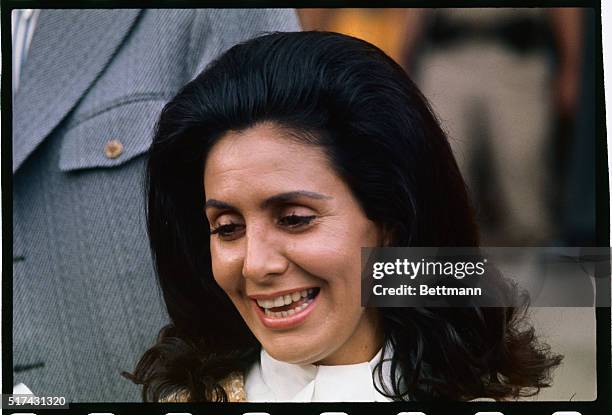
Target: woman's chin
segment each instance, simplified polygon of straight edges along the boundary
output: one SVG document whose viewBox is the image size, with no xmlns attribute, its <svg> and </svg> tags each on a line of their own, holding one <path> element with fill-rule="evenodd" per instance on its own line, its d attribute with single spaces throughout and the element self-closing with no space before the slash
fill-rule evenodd
<svg viewBox="0 0 612 415">
<path fill-rule="evenodd" d="M 308 347 L 290 347 L 274 344 L 267 347 L 264 344 L 263 347 L 270 356 L 275 359 L 287 363 L 301 365 L 313 364 L 314 363 L 321 360 L 320 355 L 325 355 L 319 350 L 314 350 L 314 348 Z"/>
</svg>

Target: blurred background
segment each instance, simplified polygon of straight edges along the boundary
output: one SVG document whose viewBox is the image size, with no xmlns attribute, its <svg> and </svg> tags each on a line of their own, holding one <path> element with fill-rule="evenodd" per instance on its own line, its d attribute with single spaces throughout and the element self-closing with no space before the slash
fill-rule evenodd
<svg viewBox="0 0 612 415">
<path fill-rule="evenodd" d="M 596 246 L 595 200 L 595 16 L 592 9 L 561 8 L 413 9 L 346 9 L 299 9 L 304 30 L 324 30 L 345 33 L 368 41 L 378 46 L 402 66 L 425 95 L 446 132 L 473 201 L 481 231 L 482 244 L 492 246 Z M 596 324 L 594 308 L 533 308 L 531 315 L 537 334 L 566 359 L 554 374 L 553 385 L 530 400 L 596 400 Z"/>
<path fill-rule="evenodd" d="M 299 9 L 304 30 L 325 30 L 349 34 L 375 44 L 402 65 L 427 98 L 446 132 L 469 189 L 481 229 L 483 245 L 500 246 L 595 245 L 595 119 L 594 10 L 573 8 L 401 9 L 394 8 L 344 9 Z"/>
</svg>

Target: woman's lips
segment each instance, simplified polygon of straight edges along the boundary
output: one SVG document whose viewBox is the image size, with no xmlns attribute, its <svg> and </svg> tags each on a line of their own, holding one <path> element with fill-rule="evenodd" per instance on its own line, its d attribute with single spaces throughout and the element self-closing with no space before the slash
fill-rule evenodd
<svg viewBox="0 0 612 415">
<path fill-rule="evenodd" d="M 306 296 L 301 295 L 297 297 L 296 293 L 300 293 L 300 291 L 296 291 L 291 299 L 286 297 L 288 301 L 280 305 L 280 300 L 275 303 L 276 307 L 267 308 L 273 303 L 259 300 L 251 300 L 256 313 L 265 327 L 272 329 L 289 329 L 301 324 L 314 309 L 320 292 L 319 288 L 306 290 Z M 259 304 L 264 304 L 266 308 L 261 307 Z"/>
</svg>

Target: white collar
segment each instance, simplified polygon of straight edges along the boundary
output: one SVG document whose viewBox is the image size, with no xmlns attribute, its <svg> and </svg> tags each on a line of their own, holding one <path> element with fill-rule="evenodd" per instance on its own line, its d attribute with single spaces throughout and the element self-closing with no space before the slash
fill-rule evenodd
<svg viewBox="0 0 612 415">
<path fill-rule="evenodd" d="M 374 386 L 374 382 L 382 390 L 377 374 L 373 377 L 373 372 L 376 365 L 381 359 L 382 349 L 368 362 L 356 364 L 332 366 L 298 365 L 279 361 L 271 357 L 263 348 L 260 355 L 260 361 L 255 363 L 247 373 L 245 381 L 245 389 L 248 402 L 385 402 L 391 400 L 380 393 Z M 386 361 L 382 364 L 383 378 L 388 385 L 390 377 L 390 362 Z M 389 360 L 393 353 L 388 345 L 385 357 Z"/>
</svg>

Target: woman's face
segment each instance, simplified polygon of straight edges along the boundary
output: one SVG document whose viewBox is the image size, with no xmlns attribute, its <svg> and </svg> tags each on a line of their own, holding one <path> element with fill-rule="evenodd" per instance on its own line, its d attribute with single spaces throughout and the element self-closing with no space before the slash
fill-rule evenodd
<svg viewBox="0 0 612 415">
<path fill-rule="evenodd" d="M 380 245 L 381 236 L 377 225 L 367 218 L 346 184 L 335 172 L 319 146 L 300 143 L 273 123 L 257 125 L 241 132 L 229 132 L 214 145 L 207 157 L 204 172 L 206 211 L 211 230 L 210 245 L 214 278 L 231 299 L 246 323 L 268 353 L 276 359 L 297 364 L 316 363 L 330 365 L 347 364 L 368 361 L 383 344 L 376 311 L 360 307 L 360 248 Z"/>
</svg>

